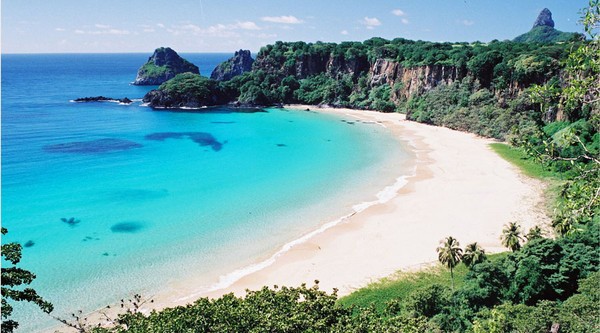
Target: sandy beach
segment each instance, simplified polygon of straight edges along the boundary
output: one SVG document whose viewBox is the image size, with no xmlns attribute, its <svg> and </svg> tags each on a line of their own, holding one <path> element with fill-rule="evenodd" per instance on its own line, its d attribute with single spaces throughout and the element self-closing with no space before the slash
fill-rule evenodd
<svg viewBox="0 0 600 333">
<path fill-rule="evenodd" d="M 184 283 L 156 296 L 157 303 L 168 307 L 193 301 L 197 297 L 216 297 L 231 292 L 243 297 L 246 289 L 255 290 L 265 286 L 281 285 L 294 286 L 319 280 L 321 288 L 328 291 L 338 288 L 340 296 L 400 270 L 416 270 L 435 263 L 438 258 L 435 249 L 443 238 L 450 236 L 457 238 L 463 246 L 476 241 L 489 252 L 505 251 L 499 242 L 503 226 L 510 221 L 519 221 L 524 231 L 535 225 L 549 223 L 544 208 L 543 195 L 544 183 L 521 175 L 518 169 L 494 153 L 488 145 L 494 141 L 471 134 L 407 121 L 404 115 L 344 109 L 316 108 L 312 106 L 294 105 L 290 108 L 334 113 L 364 121 L 377 122 L 390 130 L 396 137 L 414 150 L 417 156 L 416 173 L 391 201 L 373 206 L 346 219 L 341 223 L 313 236 L 307 241 L 296 245 L 276 258 L 267 267 L 245 276 L 227 287 L 209 292 L 198 293 L 195 286 Z"/>
<path fill-rule="evenodd" d="M 521 174 L 519 170 L 493 152 L 488 145 L 494 141 L 471 134 L 409 121 L 403 115 L 345 109 L 318 108 L 297 105 L 290 108 L 316 110 L 320 112 L 335 113 L 367 122 L 376 122 L 386 127 L 398 139 L 416 153 L 416 172 L 391 200 L 370 207 L 345 219 L 340 223 L 319 233 L 283 252 L 262 268 L 222 288 L 208 292 L 202 290 L 193 276 L 185 279 L 157 294 L 149 296 L 155 301 L 148 308 L 157 309 L 189 303 L 200 297 L 216 297 L 232 292 L 239 296 L 245 295 L 247 289 L 256 290 L 265 286 L 294 286 L 319 280 L 320 288 L 329 292 L 336 288 L 341 296 L 400 270 L 417 270 L 437 263 L 436 248 L 444 237 L 452 236 L 458 239 L 462 247 L 476 241 L 489 252 L 505 251 L 500 242 L 501 229 L 507 222 L 518 221 L 525 232 L 534 225 L 547 225 L 549 221 L 544 209 L 544 183 Z M 280 248 L 272 253 L 281 252 Z"/>
</svg>

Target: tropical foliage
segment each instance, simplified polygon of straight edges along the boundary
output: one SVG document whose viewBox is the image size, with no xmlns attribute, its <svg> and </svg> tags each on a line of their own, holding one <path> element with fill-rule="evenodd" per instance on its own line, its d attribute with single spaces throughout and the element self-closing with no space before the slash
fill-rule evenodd
<svg viewBox="0 0 600 333">
<path fill-rule="evenodd" d="M 21 288 L 25 285 L 29 285 L 36 277 L 34 274 L 27 270 L 17 267 L 22 257 L 22 246 L 17 243 L 7 243 L 1 245 L 2 266 L 1 271 L 1 301 L 2 305 L 1 310 L 2 320 L 1 333 L 12 332 L 20 325 L 14 320 L 10 319 L 13 309 L 12 302 L 26 301 L 35 304 L 46 313 L 50 313 L 53 309 L 52 304 L 46 301 L 32 288 Z M 2 235 L 6 235 L 7 229 L 1 228 Z"/>
<path fill-rule="evenodd" d="M 441 242 L 439 247 L 436 250 L 438 254 L 438 260 L 444 265 L 450 269 L 452 282 L 452 287 L 454 278 L 453 274 L 453 270 L 460 262 L 462 258 L 462 250 L 458 241 L 454 237 L 449 236 L 445 240 Z"/>
</svg>

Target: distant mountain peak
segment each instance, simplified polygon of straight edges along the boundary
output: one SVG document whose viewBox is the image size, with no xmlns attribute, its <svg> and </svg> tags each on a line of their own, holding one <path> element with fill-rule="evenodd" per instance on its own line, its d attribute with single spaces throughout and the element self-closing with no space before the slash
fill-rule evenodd
<svg viewBox="0 0 600 333">
<path fill-rule="evenodd" d="M 547 26 L 553 28 L 554 28 L 555 25 L 553 20 L 551 11 L 547 8 L 544 8 L 539 14 L 537 18 L 534 23 L 533 28 L 540 26 Z"/>
</svg>

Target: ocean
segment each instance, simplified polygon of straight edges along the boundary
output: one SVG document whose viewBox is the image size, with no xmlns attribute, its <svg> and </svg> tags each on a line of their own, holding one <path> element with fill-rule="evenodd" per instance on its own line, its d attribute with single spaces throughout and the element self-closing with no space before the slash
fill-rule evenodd
<svg viewBox="0 0 600 333">
<path fill-rule="evenodd" d="M 41 296 L 55 305 L 54 315 L 65 317 L 78 310 L 89 312 L 137 293 L 149 295 L 189 276 L 200 276 L 206 290 L 222 287 L 256 267 L 258 258 L 267 258 L 322 226 L 380 199 L 384 188 L 402 184 L 400 165 L 409 160 L 410 152 L 390 154 L 402 150 L 402 145 L 381 124 L 362 122 L 352 118 L 311 111 L 271 108 L 248 113 L 225 108 L 177 111 L 156 111 L 142 105 L 140 100 L 152 87 L 132 86 L 137 70 L 151 54 L 57 54 L 11 55 L 2 54 L 2 225 L 10 231 L 1 242 L 20 242 L 24 247 L 20 266 L 38 275 L 32 286 Z M 14 317 L 21 325 L 21 332 L 37 331 L 58 324 L 32 304 L 16 304 Z M 218 63 L 227 59 L 232 54 L 182 54 L 207 76 Z M 114 103 L 74 103 L 72 99 L 99 95 L 116 98 L 127 97 L 136 101 L 130 105 Z"/>
</svg>

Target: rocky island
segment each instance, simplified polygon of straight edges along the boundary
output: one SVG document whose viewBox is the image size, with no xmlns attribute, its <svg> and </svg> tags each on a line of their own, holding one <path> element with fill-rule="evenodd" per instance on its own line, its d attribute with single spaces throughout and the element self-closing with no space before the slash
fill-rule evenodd
<svg viewBox="0 0 600 333">
<path fill-rule="evenodd" d="M 200 74 L 198 67 L 178 55 L 175 51 L 168 47 L 160 47 L 155 50 L 154 53 L 142 67 L 138 70 L 134 85 L 159 85 L 173 78 L 178 74 L 188 72 L 196 74 Z"/>
<path fill-rule="evenodd" d="M 246 72 L 251 71 L 254 60 L 251 56 L 251 52 L 248 50 L 240 50 L 235 52 L 234 56 L 216 67 L 211 74 L 210 78 L 219 81 L 227 81 Z"/>
</svg>

